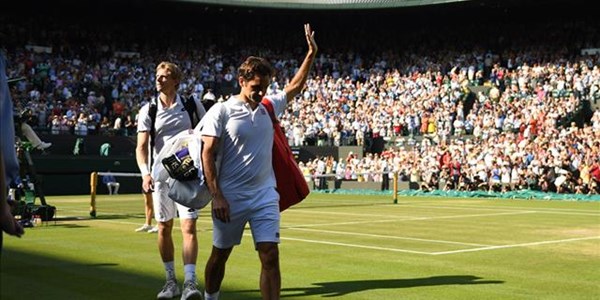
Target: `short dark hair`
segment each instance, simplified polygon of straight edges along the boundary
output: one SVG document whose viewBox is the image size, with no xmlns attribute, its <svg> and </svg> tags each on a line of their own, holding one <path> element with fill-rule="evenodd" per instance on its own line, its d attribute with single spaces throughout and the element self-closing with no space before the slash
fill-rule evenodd
<svg viewBox="0 0 600 300">
<path fill-rule="evenodd" d="M 275 75 L 275 71 L 269 62 L 265 59 L 260 57 L 250 56 L 244 61 L 238 69 L 238 77 L 243 79 L 247 81 L 252 80 L 255 76 L 255 75 L 271 77 Z"/>
</svg>

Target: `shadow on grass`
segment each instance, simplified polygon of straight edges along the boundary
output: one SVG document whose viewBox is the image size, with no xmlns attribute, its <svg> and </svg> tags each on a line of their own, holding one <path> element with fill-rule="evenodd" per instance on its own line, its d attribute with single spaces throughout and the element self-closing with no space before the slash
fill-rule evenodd
<svg viewBox="0 0 600 300">
<path fill-rule="evenodd" d="M 136 300 L 155 299 L 158 292 L 164 283 L 164 276 L 160 270 L 155 277 L 147 273 L 130 271 L 132 266 L 123 265 L 112 259 L 110 255 L 84 260 L 79 257 L 73 260 L 64 259 L 31 253 L 5 247 L 0 257 L 0 299 L 5 300 L 33 299 L 40 300 L 78 299 L 93 300 Z M 238 293 L 239 299 L 247 299 L 256 298 L 256 293 Z"/>
<path fill-rule="evenodd" d="M 65 217 L 59 216 L 56 217 L 51 221 L 48 222 L 69 221 L 79 221 L 102 220 L 124 219 L 137 218 L 145 218 L 145 216 L 138 214 L 103 214 L 101 215 L 96 216 L 98 217 L 84 216 L 63 216 Z"/>
<path fill-rule="evenodd" d="M 120 219 L 139 218 L 144 218 L 146 217 L 142 214 L 137 213 L 133 214 L 99 214 L 95 217 L 91 219 L 101 219 L 99 220 L 106 219 L 110 219 L 108 220 L 115 219 Z"/>
<path fill-rule="evenodd" d="M 47 225 L 44 224 L 43 226 L 61 227 L 64 228 L 89 228 L 89 226 L 70 223 L 57 223 L 55 224 L 51 223 Z"/>
<path fill-rule="evenodd" d="M 145 274 L 138 274 L 122 270 L 120 265 L 111 261 L 110 257 L 99 258 L 94 261 L 73 261 L 5 248 L 2 254 L 0 268 L 0 299 L 38 299 L 42 300 L 59 299 L 155 299 L 157 291 L 163 283 L 163 278 L 149 276 Z"/>
<path fill-rule="evenodd" d="M 436 276 L 423 278 L 405 279 L 359 280 L 361 281 L 346 281 L 314 283 L 312 287 L 296 288 L 286 288 L 282 289 L 282 298 L 304 296 L 339 297 L 352 293 L 370 290 L 385 289 L 394 289 L 418 287 L 446 285 L 465 285 L 488 284 L 501 284 L 505 281 L 493 280 L 480 280 L 480 277 L 469 275 L 456 275 L 454 276 Z"/>
<path fill-rule="evenodd" d="M 122 215 L 109 215 L 107 216 L 103 216 L 98 218 L 84 217 L 71 217 L 73 216 L 65 217 L 57 217 L 49 221 L 43 221 L 41 225 L 43 227 L 52 227 L 73 228 L 87 228 L 91 226 L 86 225 L 82 225 L 78 222 L 81 222 L 98 220 L 107 219 L 105 220 L 120 219 L 126 219 L 129 217 Z M 77 222 L 79 223 L 71 223 L 73 222 Z"/>
</svg>

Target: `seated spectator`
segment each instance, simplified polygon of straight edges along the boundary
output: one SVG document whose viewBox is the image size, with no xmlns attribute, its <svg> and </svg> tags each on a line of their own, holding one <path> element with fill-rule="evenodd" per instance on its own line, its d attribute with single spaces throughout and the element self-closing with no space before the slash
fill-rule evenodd
<svg viewBox="0 0 600 300">
<path fill-rule="evenodd" d="M 114 195 L 118 194 L 119 186 L 120 188 L 120 183 L 116 181 L 116 179 L 113 175 L 109 173 L 109 174 L 103 176 L 102 181 L 107 187 L 109 192 L 109 195 Z"/>
<path fill-rule="evenodd" d="M 106 116 L 104 116 L 100 124 L 100 133 L 106 135 L 108 135 L 111 128 L 111 123 L 108 117 Z"/>
<path fill-rule="evenodd" d="M 88 133 L 88 119 L 85 113 L 80 113 L 75 125 L 74 129 L 74 133 L 77 135 L 86 136 Z"/>
<path fill-rule="evenodd" d="M 32 112 L 30 110 L 26 110 L 17 117 L 15 115 L 14 121 L 17 128 L 16 131 L 17 138 L 18 137 L 24 136 L 32 145 L 35 149 L 44 150 L 50 147 L 52 143 L 43 142 L 38 136 L 31 126 L 29 125 L 28 120 L 31 120 L 32 116 Z"/>
<path fill-rule="evenodd" d="M 24 122 L 22 123 L 21 124 L 21 132 L 24 137 L 31 143 L 34 148 L 40 150 L 44 150 L 52 146 L 52 143 L 42 141 L 35 132 L 30 125 Z"/>
</svg>

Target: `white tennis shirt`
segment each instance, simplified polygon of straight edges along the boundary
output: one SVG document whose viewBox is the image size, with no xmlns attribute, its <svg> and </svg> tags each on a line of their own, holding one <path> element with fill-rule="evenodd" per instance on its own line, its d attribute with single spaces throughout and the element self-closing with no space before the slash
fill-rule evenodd
<svg viewBox="0 0 600 300">
<path fill-rule="evenodd" d="M 228 200 L 232 201 L 248 199 L 247 195 L 251 195 L 266 188 L 275 187 L 276 182 L 272 166 L 273 128 L 272 122 L 266 108 L 261 104 L 253 111 L 250 106 L 234 96 L 225 102 L 215 104 L 207 113 L 204 119 L 201 135 L 219 137 L 223 143 L 223 153 L 222 162 L 219 174 L 219 184 L 220 188 Z M 287 103 L 286 93 L 282 92 L 266 97 L 272 102 L 276 116 L 285 110 Z M 221 114 L 221 105 L 225 106 L 227 114 Z"/>
</svg>

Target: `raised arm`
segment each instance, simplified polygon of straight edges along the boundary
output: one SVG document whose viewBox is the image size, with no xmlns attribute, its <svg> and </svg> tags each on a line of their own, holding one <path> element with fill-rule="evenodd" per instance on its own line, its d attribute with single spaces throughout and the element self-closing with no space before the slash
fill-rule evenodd
<svg viewBox="0 0 600 300">
<path fill-rule="evenodd" d="M 304 60 L 298 71 L 294 76 L 290 82 L 285 86 L 284 90 L 286 94 L 288 101 L 293 98 L 302 91 L 307 80 L 308 74 L 316 56 L 318 48 L 314 38 L 314 31 L 311 30 L 310 24 L 304 24 L 305 36 L 307 41 L 308 47 L 308 51 Z"/>
</svg>

